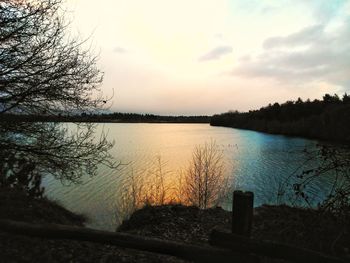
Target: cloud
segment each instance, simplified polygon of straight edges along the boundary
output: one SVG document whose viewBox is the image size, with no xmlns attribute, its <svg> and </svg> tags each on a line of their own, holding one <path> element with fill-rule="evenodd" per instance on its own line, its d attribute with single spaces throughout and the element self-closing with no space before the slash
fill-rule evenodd
<svg viewBox="0 0 350 263">
<path fill-rule="evenodd" d="M 269 38 L 263 42 L 263 47 L 266 49 L 281 47 L 291 47 L 303 45 L 306 45 L 314 43 L 315 41 L 319 41 L 322 36 L 323 36 L 324 26 L 322 25 L 316 25 L 308 27 L 307 27 L 300 31 L 296 33 L 291 34 L 285 37 L 275 37 Z"/>
<path fill-rule="evenodd" d="M 262 53 L 249 60 L 239 60 L 239 64 L 231 73 L 235 75 L 252 78 L 268 78 L 276 80 L 282 83 L 306 84 L 312 82 L 323 82 L 348 88 L 350 85 L 350 27 L 349 18 L 343 21 L 342 25 L 332 30 L 328 30 L 326 25 L 317 25 L 305 28 L 295 33 L 282 37 L 272 37 L 264 41 Z"/>
<path fill-rule="evenodd" d="M 127 51 L 127 50 L 121 47 L 118 46 L 114 48 L 113 51 L 113 52 L 118 53 L 126 53 Z"/>
<path fill-rule="evenodd" d="M 210 51 L 199 58 L 199 61 L 204 61 L 215 60 L 219 59 L 223 56 L 227 54 L 232 53 L 233 50 L 231 46 L 220 46 L 210 50 Z"/>
</svg>

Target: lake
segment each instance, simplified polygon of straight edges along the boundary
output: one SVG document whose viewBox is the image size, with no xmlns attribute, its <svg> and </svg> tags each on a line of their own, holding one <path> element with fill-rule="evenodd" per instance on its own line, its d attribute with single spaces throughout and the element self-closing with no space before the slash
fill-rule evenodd
<svg viewBox="0 0 350 263">
<path fill-rule="evenodd" d="M 147 175 L 148 168 L 153 167 L 159 157 L 167 172 L 167 176 L 175 180 L 181 170 L 187 167 L 193 151 L 196 146 L 206 143 L 216 142 L 218 149 L 224 154 L 225 170 L 236 189 L 253 191 L 255 195 L 254 205 L 258 206 L 265 203 L 275 204 L 282 202 L 295 204 L 292 188 L 288 187 L 286 194 L 281 198 L 276 198 L 279 187 L 286 179 L 298 170 L 307 158 L 304 148 L 311 149 L 316 147 L 317 141 L 300 138 L 295 138 L 278 135 L 273 135 L 252 131 L 220 127 L 213 127 L 208 124 L 182 124 L 108 123 L 106 124 L 97 124 L 97 135 L 103 131 L 107 133 L 108 139 L 113 140 L 115 144 L 111 152 L 117 161 L 121 161 L 123 165 L 116 171 L 103 167 L 99 167 L 98 176 L 82 178 L 82 184 L 61 185 L 63 183 L 48 176 L 43 179 L 43 185 L 46 189 L 46 196 L 57 201 L 71 211 L 84 214 L 89 218 L 87 226 L 98 229 L 115 230 L 117 226 L 116 213 L 117 209 L 118 191 L 122 185 L 121 180 L 130 174 L 135 173 Z M 331 183 L 328 177 L 315 182 L 307 189 L 310 194 L 310 202 L 314 205 L 323 199 Z M 229 198 L 220 205 L 230 211 L 231 201 Z"/>
</svg>

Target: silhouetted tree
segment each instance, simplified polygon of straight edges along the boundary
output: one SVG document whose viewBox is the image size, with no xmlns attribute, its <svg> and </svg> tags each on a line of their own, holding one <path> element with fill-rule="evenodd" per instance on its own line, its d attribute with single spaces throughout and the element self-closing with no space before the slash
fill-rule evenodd
<svg viewBox="0 0 350 263">
<path fill-rule="evenodd" d="M 327 145 L 318 145 L 317 149 L 306 149 L 302 152 L 306 153 L 306 160 L 307 160 L 296 175 L 296 181 L 292 185 L 295 195 L 309 203 L 309 194 L 307 190 L 309 185 L 316 180 L 319 180 L 323 177 L 330 179 L 331 186 L 326 197 L 319 205 L 319 209 L 329 212 L 335 215 L 337 220 L 342 221 L 343 227 L 350 228 L 350 210 L 350 151 L 348 147 L 344 147 Z M 283 188 L 288 187 L 290 182 L 287 180 Z"/>
<path fill-rule="evenodd" d="M 340 101 L 340 99 L 338 95 L 336 94 L 334 94 L 334 96 L 327 94 L 326 93 L 323 97 L 323 102 L 328 103 L 339 103 Z"/>
<path fill-rule="evenodd" d="M 94 126 L 90 124 L 80 124 L 75 127 L 66 128 L 62 125 L 57 123 L 29 122 L 10 120 L 6 117 L 9 113 L 19 115 L 27 114 L 42 115 L 67 115 L 80 111 L 88 112 L 100 108 L 106 100 L 101 98 L 99 87 L 102 81 L 102 74 L 96 66 L 96 57 L 90 55 L 89 50 L 82 49 L 83 41 L 68 37 L 66 33 L 67 25 L 62 15 L 61 0 L 44 0 L 40 1 L 32 0 L 9 0 L 0 2 L 0 134 L 1 161 L 0 166 L 0 186 L 4 186 L 34 189 L 28 192 L 41 195 L 40 184 L 41 176 L 50 174 L 62 180 L 78 181 L 83 174 L 95 175 L 97 166 L 101 163 L 113 167 L 117 167 L 107 150 L 113 145 L 108 142 L 102 133 L 100 140 L 93 140 L 94 132 Z"/>
<path fill-rule="evenodd" d="M 350 96 L 346 93 L 344 94 L 342 99 L 343 103 L 348 104 L 350 103 Z"/>
<path fill-rule="evenodd" d="M 0 3 L 0 112 L 4 113 L 10 111 L 24 113 L 55 114 L 62 111 L 69 112 L 75 110 L 90 110 L 103 104 L 102 98 L 98 96 L 102 75 L 96 66 L 96 57 L 90 55 L 90 51 L 81 49 L 83 42 L 77 39 L 68 38 L 66 34 L 67 24 L 60 14 L 60 8 L 61 0 L 45 0 L 41 1 L 29 0 L 18 1 L 14 0 L 7 0 Z"/>
</svg>

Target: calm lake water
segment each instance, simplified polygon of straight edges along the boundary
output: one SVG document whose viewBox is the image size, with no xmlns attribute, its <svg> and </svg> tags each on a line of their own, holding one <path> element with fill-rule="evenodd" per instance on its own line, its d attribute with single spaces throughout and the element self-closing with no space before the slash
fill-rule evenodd
<svg viewBox="0 0 350 263">
<path fill-rule="evenodd" d="M 185 168 L 188 164 L 195 146 L 210 142 L 215 141 L 219 149 L 224 154 L 227 174 L 237 189 L 253 191 L 255 195 L 255 207 L 264 203 L 293 202 L 292 188 L 287 189 L 287 193 L 282 200 L 277 200 L 277 192 L 281 183 L 304 163 L 307 157 L 303 151 L 306 147 L 311 149 L 316 147 L 317 142 L 310 140 L 237 129 L 218 127 L 213 127 L 207 124 L 139 124 L 110 123 L 106 124 L 98 124 L 97 135 L 103 131 L 108 133 L 108 138 L 116 143 L 111 151 L 116 160 L 125 164 L 117 172 L 100 166 L 98 176 L 82 178 L 82 183 L 77 185 L 64 185 L 59 181 L 49 177 L 44 178 L 43 184 L 46 188 L 46 195 L 51 199 L 56 200 L 71 211 L 87 215 L 89 219 L 88 226 L 99 229 L 115 230 L 117 226 L 116 214 L 117 198 L 117 191 L 121 185 L 121 180 L 131 173 L 144 173 L 147 177 L 147 169 L 153 166 L 156 160 L 160 157 L 170 177 L 177 177 L 180 170 Z M 322 181 L 316 181 L 311 185 L 309 190 L 311 203 L 315 204 L 324 198 L 331 183 L 329 178 L 323 178 Z M 229 199 L 220 205 L 229 210 L 231 205 Z"/>
</svg>

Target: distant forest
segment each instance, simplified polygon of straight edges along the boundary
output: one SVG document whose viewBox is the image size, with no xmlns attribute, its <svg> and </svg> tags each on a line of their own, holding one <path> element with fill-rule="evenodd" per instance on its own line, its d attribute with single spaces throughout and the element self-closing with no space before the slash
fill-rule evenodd
<svg viewBox="0 0 350 263">
<path fill-rule="evenodd" d="M 0 121 L 13 121 L 36 122 L 108 122 L 121 122 L 136 123 L 140 122 L 151 123 L 210 123 L 210 116 L 163 116 L 150 114 L 122 113 L 116 112 L 114 113 L 108 113 L 98 114 L 86 113 L 67 115 L 34 115 L 12 114 L 5 114 L 1 115 Z"/>
<path fill-rule="evenodd" d="M 293 136 L 298 136 L 326 140 L 335 140 L 350 143 L 350 96 L 345 93 L 341 99 L 337 94 L 333 95 L 325 94 L 322 100 L 309 100 L 304 101 L 299 98 L 295 101 L 288 101 L 282 104 L 277 103 L 271 104 L 258 110 L 254 110 L 247 112 L 230 111 L 226 113 L 215 115 L 211 118 L 210 124 L 214 126 L 221 126 L 247 129 L 276 134 L 281 134 Z"/>
</svg>

